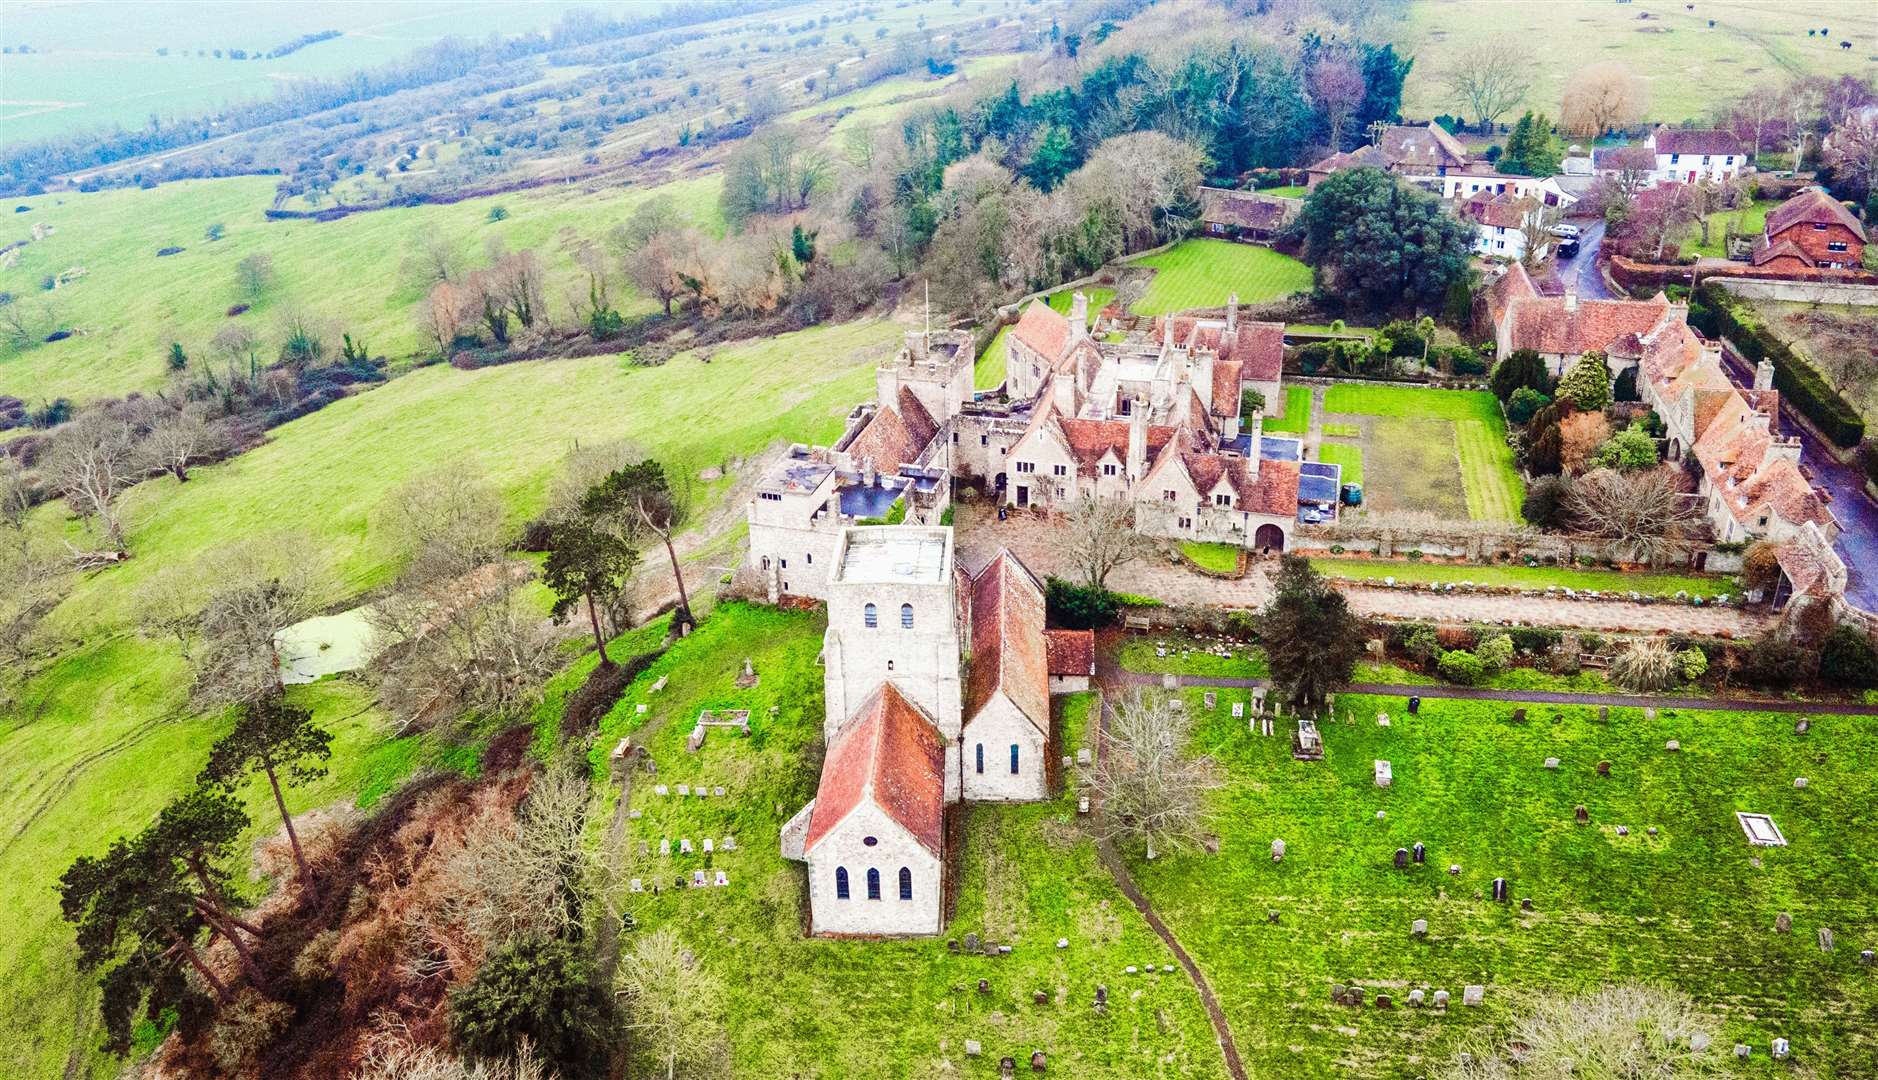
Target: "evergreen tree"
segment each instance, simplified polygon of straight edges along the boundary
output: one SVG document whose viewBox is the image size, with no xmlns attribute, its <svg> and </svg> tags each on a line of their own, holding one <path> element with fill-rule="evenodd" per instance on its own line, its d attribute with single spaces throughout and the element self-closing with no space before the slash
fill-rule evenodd
<svg viewBox="0 0 1878 1080">
<path fill-rule="evenodd" d="M 313 723 L 311 711 L 292 705 L 277 696 L 241 705 L 235 728 L 212 747 L 209 760 L 200 777 L 202 782 L 228 790 L 250 773 L 259 772 L 267 778 L 303 883 L 313 890 L 314 880 L 283 797 L 282 775 L 299 784 L 325 776 L 331 753 L 332 734 Z"/>
<path fill-rule="evenodd" d="M 1363 646 L 1360 620 L 1350 611 L 1345 597 L 1321 577 L 1302 556 L 1284 555 L 1272 600 L 1260 614 L 1257 627 L 1271 666 L 1273 687 L 1296 708 L 1313 713 L 1320 712 L 1329 696 L 1349 683 Z"/>
<path fill-rule="evenodd" d="M 1494 394 L 1503 401 L 1509 401 L 1514 393 L 1522 387 L 1530 388 L 1542 394 L 1548 394 L 1552 388 L 1552 382 L 1543 360 L 1535 350 L 1521 349 L 1511 353 L 1494 368 L 1489 384 Z"/>
<path fill-rule="evenodd" d="M 1371 309 L 1390 309 L 1407 305 L 1431 307 L 1442 304 L 1450 285 L 1468 274 L 1473 230 L 1455 218 L 1435 195 L 1406 185 L 1383 171 L 1368 167 L 1339 171 L 1310 192 L 1292 232 L 1301 239 L 1318 286 L 1352 304 Z"/>
<path fill-rule="evenodd" d="M 1589 352 L 1580 357 L 1558 382 L 1555 395 L 1558 401 L 1567 401 L 1582 411 L 1601 411 L 1612 403 L 1611 376 L 1604 354 L 1597 352 Z"/>
<path fill-rule="evenodd" d="M 588 498 L 570 519 L 557 523 L 553 531 L 554 546 L 543 567 L 543 582 L 556 597 L 550 611 L 558 623 L 576 604 L 585 603 L 601 666 L 610 667 L 612 663 L 606 652 L 605 638 L 598 616 L 598 607 L 610 605 L 620 594 L 640 558 L 626 541 L 599 521 L 595 501 Z"/>
<path fill-rule="evenodd" d="M 1068 128 L 1054 124 L 1045 128 L 1033 148 L 1023 170 L 1025 177 L 1040 190 L 1047 191 L 1054 189 L 1077 165 L 1077 154 Z"/>
</svg>

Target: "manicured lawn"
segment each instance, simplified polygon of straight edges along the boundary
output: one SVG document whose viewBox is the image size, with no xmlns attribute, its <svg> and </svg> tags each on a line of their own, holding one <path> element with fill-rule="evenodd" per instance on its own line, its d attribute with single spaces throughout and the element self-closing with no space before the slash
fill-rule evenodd
<svg viewBox="0 0 1878 1080">
<path fill-rule="evenodd" d="M 1142 315 L 1164 314 L 1193 308 L 1222 306 L 1234 293 L 1244 305 L 1277 299 L 1311 287 L 1311 271 L 1305 264 L 1268 248 L 1210 239 L 1191 239 L 1159 254 L 1136 261 L 1133 265 L 1152 268 L 1157 271 L 1146 293 L 1131 309 Z"/>
<path fill-rule="evenodd" d="M 478 266 L 490 241 L 540 253 L 560 318 L 560 284 L 577 273 L 564 232 L 598 241 L 652 194 L 671 196 L 682 213 L 711 232 L 724 228 L 715 205 L 719 180 L 714 176 L 651 187 L 589 191 L 558 186 L 458 202 L 374 211 L 323 223 L 308 220 L 268 221 L 263 215 L 274 195 L 275 177 L 252 177 L 183 181 L 148 190 L 133 188 L 39 196 L 17 201 L 34 208 L 30 214 L 7 214 L 0 225 L 0 244 L 28 238 L 34 223 L 52 223 L 57 232 L 24 248 L 17 268 L 0 271 L 0 291 L 38 297 L 40 278 L 79 265 L 89 274 L 48 299 L 78 335 L 17 353 L 0 351 L 0 392 L 34 401 L 66 395 L 79 401 L 162 386 L 169 343 L 178 341 L 197 364 L 209 361 L 211 339 L 226 323 L 241 322 L 273 345 L 282 315 L 297 306 L 329 325 L 330 352 L 343 330 L 376 354 L 400 361 L 426 348 L 418 314 L 425 292 L 415 284 L 405 262 L 421 234 L 446 237 L 467 265 Z M 277 281 L 250 312 L 231 320 L 224 312 L 238 301 L 234 267 L 255 253 L 271 257 Z M 616 280 L 615 302 L 627 314 L 650 312 L 654 305 Z M 204 241 L 204 228 L 215 221 L 227 227 L 223 240 Z M 510 216 L 491 224 L 486 214 L 499 202 Z M 185 250 L 165 258 L 155 252 L 172 244 Z"/>
<path fill-rule="evenodd" d="M 1325 335 L 1336 334 L 1347 336 L 1360 336 L 1365 338 L 1373 336 L 1376 331 L 1370 328 L 1350 327 L 1346 326 L 1343 330 L 1337 331 L 1327 324 L 1310 324 L 1294 323 L 1287 325 L 1287 332 L 1321 334 Z"/>
<path fill-rule="evenodd" d="M 1493 395 L 1480 391 L 1457 391 L 1339 382 L 1326 390 L 1324 413 L 1380 418 L 1362 422 L 1368 432 L 1363 442 L 1364 456 L 1382 509 L 1420 509 L 1480 520 L 1517 521 L 1525 490 L 1505 440 L 1505 424 Z"/>
<path fill-rule="evenodd" d="M 1262 422 L 1262 431 L 1268 433 L 1302 435 L 1308 430 L 1312 412 L 1312 390 L 1309 386 L 1288 385 L 1283 387 L 1285 397 L 1283 416 L 1266 415 Z M 1278 403 L 1267 402 L 1267 410 Z"/>
<path fill-rule="evenodd" d="M 1183 693 L 1197 723 L 1194 746 L 1220 764 L 1226 784 L 1212 798 L 1220 850 L 1142 861 L 1138 847 L 1124 848 L 1145 894 L 1213 982 L 1251 1076 L 1428 1076 L 1488 1024 L 1514 1016 L 1521 995 L 1633 981 L 1677 987 L 1717 1017 L 1716 1044 L 1752 1043 L 1757 1061 L 1737 1075 L 1776 1076 L 1765 1049 L 1776 1035 L 1813 1049 L 1807 1067 L 1820 1076 L 1866 1076 L 1878 1055 L 1878 1031 L 1857 1019 L 1878 1008 L 1878 987 L 1855 954 L 1878 937 L 1878 863 L 1855 855 L 1878 842 L 1878 784 L 1865 764 L 1878 749 L 1878 727 L 1854 718 L 1816 717 L 1810 735 L 1794 737 L 1791 717 L 1660 709 L 1651 721 L 1638 709 L 1613 709 L 1607 723 L 1591 707 L 1531 706 L 1525 723 L 1511 722 L 1514 704 L 1425 699 L 1414 717 L 1399 698 L 1339 697 L 1338 720 L 1323 724 L 1324 762 L 1293 761 L 1284 720 L 1273 737 L 1251 736 L 1229 709 L 1245 692 L 1221 690 L 1213 712 L 1194 689 Z M 1790 846 L 1749 847 L 1734 812 L 1771 813 Z M 1396 998 L 1394 1011 L 1333 1005 L 1331 983 L 1355 984 Z M 1449 990 L 1456 1004 L 1447 1014 L 1401 1007 L 1409 989 Z M 1393 850 L 1425 843 L 1427 864 L 1394 870 Z M 1392 762 L 1393 786 L 1380 791 L 1371 778 L 1375 759 Z M 1459 1007 L 1463 985 L 1487 987 L 1482 1009 Z M 1512 903 L 1487 899 L 1493 877 L 1507 878 Z M 1814 937 L 1822 926 L 1835 931 L 1837 951 L 1823 954 Z M 1775 934 L 1774 918 L 1791 912 L 1793 933 Z M 1412 920 L 1428 919 L 1427 939 L 1410 938 Z M 1270 859 L 1273 838 L 1287 841 L 1284 861 Z M 1573 806 L 1587 806 L 1591 824 L 1574 825 Z M 1610 778 L 1595 775 L 1599 760 L 1611 762 Z M 1681 753 L 1664 753 L 1666 739 L 1680 740 Z"/>
<path fill-rule="evenodd" d="M 1118 656 L 1119 663 L 1127 670 L 1150 674 L 1175 674 L 1231 678 L 1256 678 L 1268 676 L 1269 670 L 1262 651 L 1254 647 L 1236 643 L 1223 645 L 1217 642 L 1200 640 L 1178 632 L 1169 631 L 1131 635 L 1124 640 Z M 1220 656 L 1216 651 L 1223 648 L 1230 650 L 1231 656 Z"/>
<path fill-rule="evenodd" d="M 647 744 L 659 771 L 635 777 L 631 806 L 644 815 L 628 822 L 625 876 L 663 883 L 660 895 L 622 893 L 619 899 L 644 930 L 670 926 L 725 986 L 724 1032 L 739 1076 L 974 1076 L 986 1063 L 965 1059 L 964 1040 L 979 1039 L 989 1060 L 1045 1049 L 1053 1074 L 1100 1077 L 1218 1077 L 1224 1069 L 1196 995 L 1184 975 L 1124 976 L 1124 966 L 1174 962 L 1099 864 L 1075 814 L 1074 777 L 1062 797 L 1036 805 L 967 807 L 955 919 L 941 938 L 897 941 L 818 941 L 803 936 L 804 870 L 778 853 L 780 827 L 815 793 L 822 750 L 821 621 L 817 616 L 726 604 L 640 678 L 604 722 L 594 750 L 596 778 L 614 802 L 601 759 L 619 737 L 660 718 L 666 722 Z M 713 730 L 698 754 L 685 751 L 685 735 L 701 708 L 750 708 L 750 737 Z M 736 851 L 659 857 L 659 840 L 722 838 L 735 836 Z M 1091 723 L 1092 694 L 1063 701 L 1069 754 Z M 946 941 L 971 932 L 1014 949 L 996 960 L 948 951 Z M 726 888 L 670 888 L 673 879 L 702 867 L 727 872 Z M 657 796 L 653 783 L 725 786 L 725 798 Z M 732 684 L 745 656 L 751 657 L 761 682 L 746 691 Z M 1111 987 L 1106 1017 L 1089 1008 L 1098 982 Z M 1030 994 L 1041 987 L 1053 995 L 1049 1006 L 1033 1005 Z M 975 992 L 978 978 L 990 979 L 990 995 Z M 649 688 L 662 675 L 670 680 L 660 693 Z"/>
<path fill-rule="evenodd" d="M 1717 576 L 1539 566 L 1451 564 L 1403 560 L 1370 560 L 1339 558 L 1314 558 L 1311 563 L 1324 575 L 1360 580 L 1380 580 L 1390 576 L 1401 582 L 1440 583 L 1471 581 L 1477 584 L 1535 589 L 1554 586 L 1582 591 L 1637 593 L 1652 596 L 1672 596 L 1680 590 L 1694 596 L 1711 597 L 1740 591 L 1731 579 Z"/>
<path fill-rule="evenodd" d="M 1321 462 L 1342 465 L 1341 483 L 1363 484 L 1363 459 L 1361 447 L 1355 445 L 1326 441 L 1321 441 L 1319 447 L 1318 458 Z"/>
<path fill-rule="evenodd" d="M 1183 542 L 1181 546 L 1182 554 L 1197 566 L 1213 572 L 1225 574 L 1234 572 L 1237 568 L 1240 549 L 1230 545 L 1217 543 Z"/>
<path fill-rule="evenodd" d="M 1308 189 L 1302 185 L 1287 185 L 1266 189 L 1262 189 L 1261 193 L 1275 197 L 1292 198 L 1303 198 L 1306 194 Z"/>
<path fill-rule="evenodd" d="M 1088 300 L 1086 319 L 1088 325 L 1093 326 L 1102 309 L 1112 303 L 1115 297 L 1115 289 L 1099 286 L 1093 286 L 1077 290 L 1066 289 L 1050 294 L 1047 298 L 1050 307 L 1061 314 L 1067 315 L 1071 308 L 1075 292 L 1081 291 Z"/>
<path fill-rule="evenodd" d="M 1766 215 L 1772 208 L 1780 204 L 1775 200 L 1757 200 L 1737 210 L 1716 212 L 1709 217 L 1710 239 L 1706 245 L 1701 242 L 1701 229 L 1699 223 L 1693 223 L 1684 230 L 1677 241 L 1683 255 L 1694 254 L 1707 257 L 1724 258 L 1728 255 L 1725 249 L 1727 231 L 1731 225 L 1737 233 L 1756 235 L 1762 232 Z"/>
</svg>

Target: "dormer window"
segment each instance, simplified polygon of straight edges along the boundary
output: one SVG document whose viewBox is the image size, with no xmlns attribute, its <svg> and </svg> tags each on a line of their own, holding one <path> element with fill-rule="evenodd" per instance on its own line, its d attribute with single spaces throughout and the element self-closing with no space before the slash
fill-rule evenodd
<svg viewBox="0 0 1878 1080">
<path fill-rule="evenodd" d="M 1214 506 L 1229 507 L 1232 505 L 1232 496 L 1228 493 L 1216 493 L 1213 497 Z"/>
<path fill-rule="evenodd" d="M 1105 463 L 1102 467 L 1103 475 L 1108 476 L 1113 476 L 1117 475 L 1118 469 L 1114 463 Z"/>
</svg>

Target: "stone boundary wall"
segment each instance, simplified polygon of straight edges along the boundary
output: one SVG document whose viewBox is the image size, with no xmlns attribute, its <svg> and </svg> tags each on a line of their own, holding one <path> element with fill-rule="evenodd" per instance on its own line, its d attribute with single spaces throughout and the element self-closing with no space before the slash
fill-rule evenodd
<svg viewBox="0 0 1878 1080">
<path fill-rule="evenodd" d="M 1777 280 L 1756 278 L 1714 278 L 1718 286 L 1737 296 L 1748 299 L 1765 299 L 1811 303 L 1831 303 L 1865 307 L 1878 307 L 1878 276 L 1872 276 L 1873 283 Z"/>
<path fill-rule="evenodd" d="M 1782 271 L 1724 260 L 1704 259 L 1697 263 L 1675 264 L 1644 263 L 1615 253 L 1604 261 L 1609 279 L 1623 289 L 1658 288 L 1673 284 L 1689 286 L 1696 281 L 1715 283 L 1745 297 L 1878 306 L 1878 274 L 1856 269 L 1817 269 Z"/>
<path fill-rule="evenodd" d="M 1338 524 L 1299 526 L 1292 535 L 1292 550 L 1328 553 L 1334 545 L 1347 552 L 1389 558 L 1414 550 L 1439 558 L 1460 558 L 1487 566 L 1502 558 L 1517 563 L 1528 557 L 1551 558 L 1567 568 L 1580 560 L 1624 562 L 1618 542 L 1604 538 L 1543 533 L 1527 534 L 1488 530 L 1384 527 Z M 1693 569 L 1698 555 L 1706 552 L 1705 573 L 1735 573 L 1741 569 L 1743 553 L 1717 550 L 1711 543 L 1690 542 L 1682 559 L 1666 569 Z"/>
</svg>

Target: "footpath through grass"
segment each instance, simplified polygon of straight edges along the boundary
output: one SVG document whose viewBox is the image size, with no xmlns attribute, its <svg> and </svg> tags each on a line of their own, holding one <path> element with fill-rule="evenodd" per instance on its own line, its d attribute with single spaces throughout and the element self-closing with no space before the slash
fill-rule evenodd
<svg viewBox="0 0 1878 1080">
<path fill-rule="evenodd" d="M 1511 1018 L 1521 995 L 1635 981 L 1680 988 L 1720 1018 L 1716 1043 L 1757 1048 L 1745 1075 L 1786 1075 L 1767 1055 L 1773 1037 L 1787 1037 L 1814 1076 L 1865 1077 L 1878 1057 L 1877 985 L 1857 955 L 1878 940 L 1878 862 L 1859 856 L 1878 842 L 1878 781 L 1864 764 L 1878 753 L 1878 728 L 1862 720 L 1818 715 L 1808 736 L 1794 736 L 1792 718 L 1721 712 L 1615 709 L 1603 724 L 1593 708 L 1530 706 L 1525 723 L 1512 722 L 1513 704 L 1424 699 L 1419 716 L 1407 716 L 1401 698 L 1339 697 L 1337 719 L 1324 725 L 1325 761 L 1293 761 L 1285 720 L 1274 737 L 1253 736 L 1229 711 L 1245 692 L 1221 690 L 1213 712 L 1194 689 L 1183 694 L 1196 720 L 1195 749 L 1219 762 L 1227 785 L 1211 798 L 1220 852 L 1130 861 L 1143 890 L 1216 987 L 1251 1075 L 1301 1077 L 1426 1075 L 1487 1024 Z M 1734 812 L 1771 813 L 1790 846 L 1749 847 Z M 1399 1006 L 1391 1012 L 1331 1004 L 1332 982 L 1392 994 Z M 1410 989 L 1448 989 L 1456 1003 L 1446 1013 L 1400 1007 Z M 1427 864 L 1394 870 L 1393 850 L 1425 843 Z M 1485 985 L 1484 1008 L 1460 1008 L 1463 985 Z M 1377 758 L 1392 762 L 1393 786 L 1378 790 L 1371 776 Z M 1493 877 L 1506 877 L 1513 902 L 1499 905 L 1487 897 Z M 1825 954 L 1814 939 L 1819 928 L 1831 927 L 1839 945 Z M 1793 915 L 1792 934 L 1773 931 L 1781 911 Z M 1427 939 L 1410 937 L 1414 919 L 1429 920 Z M 1285 860 L 1271 861 L 1271 840 L 1286 840 Z M 1573 806 L 1586 805 L 1591 824 L 1574 824 Z M 1377 711 L 1391 714 L 1391 728 L 1375 725 Z"/>
<path fill-rule="evenodd" d="M 1164 252 L 1135 261 L 1133 265 L 1157 270 L 1144 296 L 1131 307 L 1136 314 L 1146 315 L 1166 314 L 1193 308 L 1223 306 L 1234 293 L 1242 304 L 1253 304 L 1282 298 L 1311 287 L 1311 269 L 1303 263 L 1268 248 L 1213 239 L 1189 239 Z"/>
<path fill-rule="evenodd" d="M 1312 566 L 1324 575 L 1354 580 L 1379 581 L 1391 577 L 1400 582 L 1431 583 L 1457 583 L 1468 580 L 1477 584 L 1532 589 L 1554 587 L 1610 593 L 1636 592 L 1651 597 L 1669 597 L 1681 592 L 1706 598 L 1740 592 L 1732 578 L 1648 571 L 1629 571 L 1543 566 L 1434 563 L 1415 561 L 1332 558 L 1312 558 Z"/>
<path fill-rule="evenodd" d="M 1390 441 L 1423 444 L 1438 433 L 1429 429 L 1428 421 L 1440 421 L 1450 425 L 1456 465 L 1468 516 L 1474 520 L 1518 521 L 1525 488 L 1516 468 L 1498 403 L 1490 393 L 1355 383 L 1335 383 L 1325 392 L 1324 413 L 1358 415 L 1417 421 L 1413 424 L 1375 424 L 1374 446 L 1364 446 L 1364 455 L 1373 467 L 1379 456 L 1391 460 L 1400 457 L 1421 458 L 1428 446 L 1389 446 Z"/>
<path fill-rule="evenodd" d="M 1052 1073 L 1083 1077 L 1215 1078 L 1224 1072 L 1207 1020 L 1184 973 L 1124 976 L 1126 965 L 1172 964 L 1172 957 L 1113 885 L 1076 816 L 1073 794 L 1035 805 L 965 807 L 957 915 L 940 938 L 896 941 L 831 941 L 804 937 L 804 870 L 778 854 L 780 828 L 815 792 L 822 754 L 823 700 L 818 656 L 823 626 L 819 616 L 726 604 L 638 679 L 603 722 L 594 753 L 596 777 L 604 777 L 604 755 L 620 737 L 661 718 L 666 722 L 648 744 L 658 775 L 636 775 L 631 806 L 643 816 L 628 823 L 626 877 L 661 883 L 660 895 L 625 893 L 619 898 L 644 930 L 670 926 L 726 987 L 725 1031 L 739 1076 L 965 1076 L 1006 1054 L 1023 1061 L 1034 1048 L 1047 1052 Z M 685 751 L 685 736 L 701 708 L 749 708 L 752 734 L 745 738 L 714 728 L 697 754 Z M 1087 739 L 1094 694 L 1057 700 L 1068 754 Z M 948 951 L 945 940 L 968 932 L 1014 949 L 997 960 Z M 674 879 L 701 868 L 726 871 L 728 887 L 673 888 Z M 655 794 L 654 783 L 725 786 L 723 798 Z M 761 678 L 757 686 L 739 691 L 733 680 L 747 655 Z M 691 839 L 696 854 L 659 856 L 660 840 Z M 1090 1008 L 1098 982 L 1111 988 L 1106 1017 Z M 966 1038 L 981 1041 L 985 1056 L 973 1063 L 963 1053 Z M 1031 1003 L 1037 988 L 1051 995 L 1046 1006 Z M 976 993 L 978 978 L 990 980 L 990 994 Z M 649 688 L 662 675 L 670 680 L 656 695 Z M 725 836 L 735 836 L 736 850 L 721 851 Z M 702 854 L 707 835 L 721 849 Z"/>
</svg>

